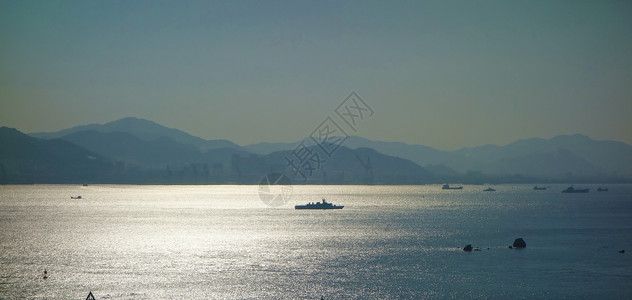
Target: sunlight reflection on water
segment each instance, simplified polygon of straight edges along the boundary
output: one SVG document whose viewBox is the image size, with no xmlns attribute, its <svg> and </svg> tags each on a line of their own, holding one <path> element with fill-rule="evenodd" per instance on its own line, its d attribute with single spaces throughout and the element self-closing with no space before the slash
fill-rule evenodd
<svg viewBox="0 0 632 300">
<path fill-rule="evenodd" d="M 461 191 L 442 191 L 439 186 L 295 186 L 291 204 L 280 208 L 270 208 L 259 200 L 257 186 L 144 186 L 92 185 L 87 187 L 64 185 L 2 186 L 0 205 L 1 244 L 0 261 L 0 298 L 83 298 L 92 290 L 97 299 L 262 298 L 325 298 L 521 297 L 598 296 L 629 297 L 632 261 L 629 255 L 619 255 L 618 248 L 631 248 L 632 188 L 628 185 L 615 186 L 612 193 L 569 196 L 555 191 L 533 192 L 530 186 L 498 186 L 495 193 L 483 193 L 481 186 L 467 186 Z M 292 205 L 318 201 L 324 197 L 336 204 L 346 205 L 342 211 L 295 211 Z M 524 237 L 530 246 L 521 252 L 505 248 L 517 237 Z M 464 253 L 460 248 L 469 243 L 482 248 L 480 253 Z M 46 267 L 50 277 L 42 281 L 41 274 Z M 69 198 L 75 195 L 83 195 L 82 201 Z"/>
</svg>

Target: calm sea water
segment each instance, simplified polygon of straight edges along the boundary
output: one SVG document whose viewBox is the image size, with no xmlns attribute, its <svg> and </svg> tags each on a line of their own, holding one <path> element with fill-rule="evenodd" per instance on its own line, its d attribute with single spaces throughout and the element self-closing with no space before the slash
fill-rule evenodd
<svg viewBox="0 0 632 300">
<path fill-rule="evenodd" d="M 259 198 L 257 186 L 215 186 L 48 185 L 0 186 L 0 299 L 85 299 L 90 291 L 99 299 L 238 299 L 271 298 L 311 299 L 477 298 L 632 298 L 632 185 L 609 185 L 610 191 L 598 193 L 595 185 L 589 194 L 562 194 L 563 185 L 552 185 L 545 191 L 535 191 L 527 185 L 499 185 L 496 192 L 482 192 L 484 186 L 465 186 L 464 190 L 442 191 L 439 186 L 294 186 L 291 204 L 278 208 L 267 207 Z M 346 208 L 333 211 L 296 211 L 293 204 L 319 201 L 323 197 Z M 507 247 L 519 236 L 527 242 L 527 249 L 511 250 Z M 470 243 L 483 251 L 467 253 L 460 249 Z M 82 200 L 69 199 L 82 194 Z M 45 268 L 49 278 L 42 279 Z"/>
</svg>

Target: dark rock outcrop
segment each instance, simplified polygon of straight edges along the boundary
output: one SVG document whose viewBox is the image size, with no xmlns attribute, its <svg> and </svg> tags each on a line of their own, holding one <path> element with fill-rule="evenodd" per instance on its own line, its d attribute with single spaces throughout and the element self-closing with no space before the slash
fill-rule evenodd
<svg viewBox="0 0 632 300">
<path fill-rule="evenodd" d="M 526 242 L 521 238 L 519 238 L 515 240 L 513 244 L 513 248 L 526 248 Z"/>
</svg>

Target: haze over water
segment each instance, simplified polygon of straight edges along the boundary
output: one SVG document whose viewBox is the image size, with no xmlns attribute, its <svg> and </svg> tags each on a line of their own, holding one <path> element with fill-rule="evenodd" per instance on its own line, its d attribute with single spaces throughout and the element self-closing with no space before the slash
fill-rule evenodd
<svg viewBox="0 0 632 300">
<path fill-rule="evenodd" d="M 84 299 L 91 290 L 97 299 L 167 299 L 302 298 L 306 299 L 391 298 L 630 298 L 632 294 L 632 185 L 611 185 L 609 192 L 597 193 L 595 184 L 588 194 L 562 194 L 563 185 L 552 185 L 545 191 L 533 191 L 531 185 L 498 185 L 495 192 L 482 192 L 484 186 L 466 186 L 460 191 L 442 191 L 438 185 L 418 186 L 294 186 L 291 203 L 281 208 L 267 208 L 259 198 L 257 186 L 212 186 L 40 185 L 4 186 L 0 190 L 0 298 L 59 299 Z M 318 201 L 323 197 L 346 208 L 334 211 L 296 211 L 292 205 Z M 506 248 L 519 236 L 527 242 L 527 249 L 513 250 Z M 467 253 L 460 249 L 470 243 L 483 251 Z M 45 268 L 49 279 L 41 279 Z M 83 195 L 80 201 L 69 197 Z"/>
</svg>

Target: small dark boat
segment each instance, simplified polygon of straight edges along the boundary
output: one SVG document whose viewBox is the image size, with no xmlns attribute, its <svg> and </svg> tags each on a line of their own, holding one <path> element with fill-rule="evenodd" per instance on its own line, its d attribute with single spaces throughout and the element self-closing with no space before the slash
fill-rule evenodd
<svg viewBox="0 0 632 300">
<path fill-rule="evenodd" d="M 491 192 L 496 191 L 496 190 L 490 187 L 489 187 L 486 189 L 482 191 Z"/>
<path fill-rule="evenodd" d="M 599 192 L 603 192 L 608 191 L 608 188 L 604 188 L 600 187 L 596 190 Z"/>
<path fill-rule="evenodd" d="M 588 193 L 589 191 L 589 189 L 588 188 L 584 189 L 575 189 L 575 188 L 571 186 L 572 187 L 568 187 L 567 189 L 562 191 L 562 193 Z"/>
<path fill-rule="evenodd" d="M 534 186 L 533 190 L 545 190 L 548 188 L 544 187 L 540 187 L 536 185 L 537 186 Z"/>
<path fill-rule="evenodd" d="M 310 203 L 309 203 L 305 205 L 297 205 L 296 204 L 295 209 L 342 209 L 344 206 L 335 205 L 331 203 L 326 202 L 326 201 L 323 197 L 322 202 Z"/>
<path fill-rule="evenodd" d="M 463 188 L 462 186 L 456 187 L 450 187 L 449 184 L 444 184 L 442 187 L 442 189 L 447 190 L 453 189 L 458 190 L 462 189 Z"/>
<path fill-rule="evenodd" d="M 81 195 L 74 197 L 75 196 L 71 196 L 71 199 L 82 199 L 82 196 Z"/>
</svg>

